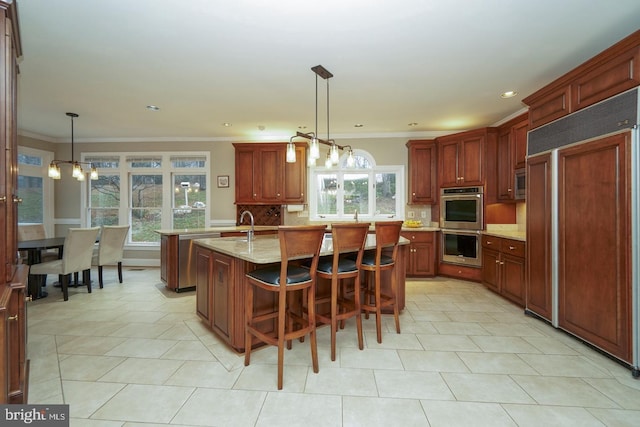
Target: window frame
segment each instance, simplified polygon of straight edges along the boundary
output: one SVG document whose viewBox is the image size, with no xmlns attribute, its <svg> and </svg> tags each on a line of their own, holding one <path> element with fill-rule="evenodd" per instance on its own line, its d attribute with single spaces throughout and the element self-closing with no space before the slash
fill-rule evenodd
<svg viewBox="0 0 640 427">
<path fill-rule="evenodd" d="M 181 152 L 169 151 L 160 153 L 140 152 L 97 152 L 83 153 L 81 157 L 84 162 L 86 158 L 95 158 L 102 157 L 112 159 L 118 158 L 118 167 L 97 169 L 100 176 L 107 175 L 119 175 L 120 183 L 120 205 L 118 209 L 118 218 L 119 224 L 131 224 L 131 214 L 133 207 L 131 203 L 131 176 L 149 174 L 162 176 L 162 193 L 161 222 L 160 229 L 173 229 L 173 175 L 178 174 L 184 175 L 193 174 L 204 175 L 207 183 L 206 190 L 205 223 L 209 221 L 211 209 L 211 184 L 210 153 L 205 151 L 195 151 Z M 81 223 L 89 228 L 91 220 L 90 191 L 90 180 L 85 180 L 82 184 L 82 208 Z M 172 160 L 184 157 L 203 157 L 205 161 L 203 167 L 174 167 Z M 160 159 L 160 167 L 132 167 L 128 161 L 133 158 L 149 158 Z M 160 246 L 160 239 L 156 242 L 131 242 L 132 232 L 129 232 L 126 243 L 126 247 L 152 248 Z"/>
<path fill-rule="evenodd" d="M 18 175 L 37 177 L 42 178 L 43 182 L 42 186 L 43 196 L 43 222 L 46 236 L 54 236 L 54 219 L 53 215 L 44 215 L 44 212 L 54 212 L 54 188 L 52 180 L 48 176 L 48 166 L 54 158 L 54 152 L 42 150 L 30 147 L 18 146 L 18 154 L 40 157 L 43 160 L 41 166 L 35 166 L 18 164 Z"/>
<path fill-rule="evenodd" d="M 354 219 L 354 214 L 344 214 L 344 174 L 363 173 L 368 175 L 368 213 L 358 213 L 358 219 L 364 221 L 386 221 L 403 219 L 405 206 L 405 176 L 404 165 L 377 165 L 372 155 L 364 150 L 354 150 L 354 155 L 364 157 L 370 164 L 371 168 L 348 168 L 345 163 L 349 154 L 343 153 L 339 160 L 338 165 L 330 168 L 323 166 L 310 167 L 308 173 L 309 190 L 308 194 L 313 195 L 308 199 L 309 211 L 309 220 L 321 222 L 334 221 L 350 221 Z M 336 174 L 338 182 L 336 214 L 318 214 L 318 204 L 315 196 L 318 192 L 317 179 L 318 174 Z M 376 177 L 378 173 L 396 174 L 395 207 L 396 211 L 394 215 L 376 213 Z"/>
</svg>

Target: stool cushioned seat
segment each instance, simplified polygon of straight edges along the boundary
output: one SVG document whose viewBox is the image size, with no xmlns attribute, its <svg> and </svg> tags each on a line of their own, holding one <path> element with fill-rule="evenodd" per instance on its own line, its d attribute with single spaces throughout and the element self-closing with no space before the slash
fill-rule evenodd
<svg viewBox="0 0 640 427">
<path fill-rule="evenodd" d="M 356 260 L 348 258 L 341 258 L 338 263 L 338 273 L 344 273 L 357 271 L 358 269 L 356 262 Z M 331 274 L 333 270 L 333 262 L 332 258 L 321 258 L 316 271 Z"/>
<path fill-rule="evenodd" d="M 376 251 L 368 251 L 363 254 L 362 265 L 375 266 L 376 264 Z M 394 263 L 394 259 L 392 257 L 382 254 L 380 260 L 380 265 L 382 266 L 386 265 L 390 265 Z"/>
<path fill-rule="evenodd" d="M 254 270 L 248 273 L 246 275 L 266 284 L 276 286 L 280 285 L 280 274 L 281 272 L 280 265 L 275 265 L 270 267 Z M 308 268 L 290 265 L 287 265 L 287 285 L 300 283 L 310 281 L 311 279 Z"/>
</svg>

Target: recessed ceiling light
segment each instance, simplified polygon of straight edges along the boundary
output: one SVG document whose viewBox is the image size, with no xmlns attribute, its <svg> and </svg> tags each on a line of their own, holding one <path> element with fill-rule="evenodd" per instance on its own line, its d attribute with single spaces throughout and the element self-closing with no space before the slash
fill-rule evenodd
<svg viewBox="0 0 640 427">
<path fill-rule="evenodd" d="M 152 111 L 158 111 L 161 109 L 157 106 L 153 105 L 147 105 L 146 108 L 147 110 Z"/>
<path fill-rule="evenodd" d="M 363 127 L 364 125 L 360 123 L 358 123 L 354 125 L 354 127 L 359 128 Z"/>
<path fill-rule="evenodd" d="M 516 94 L 517 96 L 517 91 L 506 91 L 500 95 L 502 99 L 503 98 L 510 98 L 515 96 Z"/>
<path fill-rule="evenodd" d="M 258 125 L 258 129 L 261 131 L 263 131 L 267 128 L 263 125 Z"/>
<path fill-rule="evenodd" d="M 299 129 L 303 130 L 307 128 L 306 126 L 302 125 L 297 127 L 299 128 L 297 129 Z"/>
<path fill-rule="evenodd" d="M 416 122 L 412 122 L 408 124 L 408 126 L 413 127 L 418 125 L 418 123 Z"/>
<path fill-rule="evenodd" d="M 230 123 L 226 122 L 222 124 L 224 125 L 222 126 L 226 127 L 230 127 L 233 125 Z"/>
</svg>

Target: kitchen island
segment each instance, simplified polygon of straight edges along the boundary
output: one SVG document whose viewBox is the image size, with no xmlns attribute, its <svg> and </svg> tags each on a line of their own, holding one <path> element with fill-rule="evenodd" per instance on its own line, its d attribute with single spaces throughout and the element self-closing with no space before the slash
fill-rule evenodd
<svg viewBox="0 0 640 427">
<path fill-rule="evenodd" d="M 238 352 L 244 352 L 244 295 L 246 284 L 246 272 L 271 264 L 280 262 L 280 249 L 278 236 L 274 235 L 258 236 L 250 243 L 244 238 L 235 237 L 195 239 L 196 287 L 196 308 L 198 316 L 217 334 Z M 395 274 L 398 288 L 397 297 L 400 311 L 405 307 L 405 274 L 406 252 L 409 242 L 406 238 L 400 238 L 396 269 L 383 273 L 383 290 L 390 287 L 390 274 Z M 276 305 L 276 295 L 257 289 L 255 293 L 254 310 L 259 313 L 272 311 Z M 321 255 L 333 255 L 333 249 L 329 233 L 322 242 Z M 317 287 L 318 295 L 328 291 L 330 282 L 318 280 Z M 370 234 L 367 239 L 365 249 L 375 249 L 375 234 Z M 274 332 L 275 322 L 264 322 L 264 332 Z"/>
<path fill-rule="evenodd" d="M 239 236 L 246 235 L 251 226 L 221 226 L 217 227 L 182 229 L 167 229 L 155 230 L 161 236 L 160 253 L 161 279 L 168 289 L 178 292 L 195 289 L 195 265 L 192 261 L 194 254 L 192 242 L 194 239 L 205 238 Z M 277 227 L 271 226 L 255 226 L 255 234 L 270 234 L 277 233 Z"/>
</svg>

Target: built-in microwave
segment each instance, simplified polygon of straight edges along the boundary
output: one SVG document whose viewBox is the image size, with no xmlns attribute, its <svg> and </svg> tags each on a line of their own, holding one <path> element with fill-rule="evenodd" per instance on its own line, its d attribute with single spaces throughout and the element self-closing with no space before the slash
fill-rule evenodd
<svg viewBox="0 0 640 427">
<path fill-rule="evenodd" d="M 484 228 L 483 219 L 483 187 L 461 187 L 445 188 L 441 189 L 440 202 L 440 228 L 453 229 L 481 230 Z"/>
<path fill-rule="evenodd" d="M 522 168 L 515 171 L 515 176 L 514 189 L 515 187 L 514 198 L 517 199 L 525 199 L 526 189 L 526 168 Z"/>
</svg>

